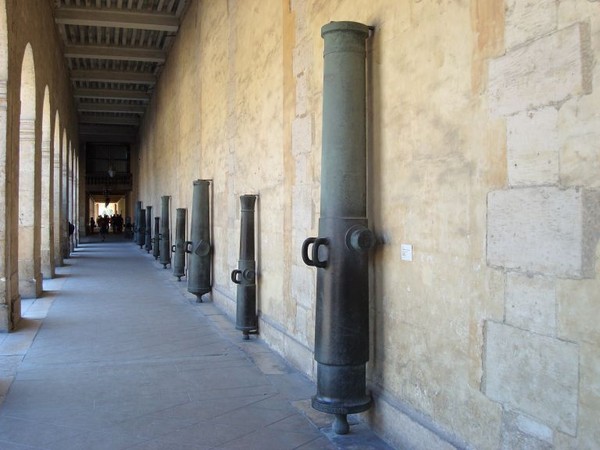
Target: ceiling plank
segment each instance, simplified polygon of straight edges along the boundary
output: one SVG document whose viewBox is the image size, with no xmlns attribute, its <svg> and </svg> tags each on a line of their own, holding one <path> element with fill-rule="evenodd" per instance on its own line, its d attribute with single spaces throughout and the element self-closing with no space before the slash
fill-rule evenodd
<svg viewBox="0 0 600 450">
<path fill-rule="evenodd" d="M 140 61 L 160 63 L 164 63 L 166 59 L 166 53 L 162 51 L 147 48 L 115 47 L 88 45 L 67 45 L 65 48 L 65 57 L 70 58 L 81 58 L 130 61 Z"/>
<path fill-rule="evenodd" d="M 179 27 L 179 21 L 177 17 L 171 14 L 159 13 L 150 13 L 131 10 L 116 10 L 84 8 L 69 8 L 64 7 L 55 9 L 55 22 L 58 24 L 82 26 L 101 26 L 113 28 L 124 28 L 162 31 L 174 33 L 178 31 Z"/>
<path fill-rule="evenodd" d="M 112 135 L 117 136 L 122 138 L 125 137 L 130 137 L 134 138 L 137 134 L 136 128 L 131 126 L 116 126 L 104 125 L 84 124 L 79 127 L 79 134 L 82 135 L 97 135 L 95 136 Z"/>
<path fill-rule="evenodd" d="M 180 0 L 176 11 L 176 15 L 177 17 L 181 17 L 181 16 L 184 11 L 186 7 L 186 0 Z"/>
<path fill-rule="evenodd" d="M 71 80 L 76 81 L 92 81 L 118 83 L 130 83 L 150 85 L 154 85 L 156 82 L 156 77 L 154 74 L 139 72 L 111 71 L 107 70 L 71 70 Z"/>
<path fill-rule="evenodd" d="M 140 122 L 138 117 L 133 116 L 127 117 L 101 116 L 89 115 L 79 116 L 79 124 L 95 124 L 118 125 L 124 125 L 139 126 Z"/>
<path fill-rule="evenodd" d="M 140 105 L 123 104 L 115 103 L 79 103 L 77 106 L 78 111 L 83 112 L 100 112 L 123 113 L 127 113 L 142 114 L 146 111 L 146 106 Z"/>
<path fill-rule="evenodd" d="M 77 98 L 92 98 L 103 99 L 126 100 L 132 100 L 149 101 L 151 95 L 147 92 L 131 90 L 113 89 L 92 89 L 76 88 L 73 95 Z"/>
</svg>

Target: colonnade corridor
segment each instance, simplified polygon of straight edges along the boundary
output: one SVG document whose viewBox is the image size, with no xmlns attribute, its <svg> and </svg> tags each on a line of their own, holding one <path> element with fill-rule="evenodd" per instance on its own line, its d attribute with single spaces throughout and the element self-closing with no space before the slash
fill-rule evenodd
<svg viewBox="0 0 600 450">
<path fill-rule="evenodd" d="M 231 321 L 210 302 L 196 303 L 195 296 L 186 293 L 186 281 L 179 282 L 149 254 L 121 236 L 112 235 L 103 243 L 97 235 L 84 240 L 53 279 L 44 281 L 44 296 L 34 300 L 23 300 L 23 318 L 18 330 L 0 337 L 0 449 L 208 449 L 215 448 L 246 449 L 286 449 L 389 448 L 355 418 L 351 433 L 345 437 L 331 434 L 331 417 L 311 410 L 310 398 L 316 390 L 309 380 L 288 366 L 259 339 L 243 340 Z"/>
</svg>

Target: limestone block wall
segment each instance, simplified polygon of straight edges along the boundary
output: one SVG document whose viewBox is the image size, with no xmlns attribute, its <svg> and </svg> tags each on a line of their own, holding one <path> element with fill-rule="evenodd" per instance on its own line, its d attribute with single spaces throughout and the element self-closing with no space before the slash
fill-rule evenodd
<svg viewBox="0 0 600 450">
<path fill-rule="evenodd" d="M 315 271 L 303 264 L 299 250 L 304 239 L 317 231 L 320 190 L 322 55 L 321 26 L 333 20 L 353 20 L 376 27 L 368 43 L 369 219 L 379 241 L 371 262 L 371 355 L 367 375 L 376 403 L 363 418 L 394 446 L 425 449 L 442 448 L 592 447 L 600 441 L 593 423 L 600 415 L 596 382 L 600 355 L 594 319 L 598 305 L 598 139 L 595 55 L 599 54 L 598 3 L 580 0 L 518 2 L 490 0 L 456 1 L 381 0 L 376 2 L 285 0 L 217 0 L 191 2 L 158 84 L 140 134 L 136 199 L 158 208 L 161 194 L 172 196 L 171 222 L 178 207 L 191 207 L 193 179 L 211 179 L 214 258 L 213 301 L 230 314 L 235 310 L 235 287 L 228 276 L 238 263 L 240 194 L 256 194 L 258 301 L 261 337 L 307 375 L 313 377 Z M 413 261 L 401 259 L 401 244 L 413 245 Z"/>
<path fill-rule="evenodd" d="M 68 74 L 53 19 L 51 5 L 44 1 L 35 2 L 15 0 L 1 0 L 0 5 L 0 136 L 0 208 L 2 216 L 0 227 L 0 331 L 9 331 L 16 326 L 20 318 L 20 295 L 38 295 L 41 287 L 42 241 L 50 246 L 50 236 L 41 237 L 44 210 L 45 229 L 56 228 L 51 212 L 66 218 L 66 205 L 58 209 L 54 209 L 55 181 L 65 163 L 58 156 L 62 147 L 77 148 L 77 119 Z M 25 116 L 21 116 L 22 106 L 30 101 L 22 96 L 22 90 L 31 91 L 32 110 Z M 32 180 L 27 192 L 19 192 L 19 176 L 29 176 Z M 19 279 L 23 269 L 30 277 L 30 292 Z M 26 238 L 20 240 L 19 229 L 20 220 L 27 223 Z M 19 199 L 30 198 L 31 207 L 19 210 Z M 32 164 L 21 164 L 27 150 L 31 153 Z M 26 260 L 20 260 L 24 246 L 31 248 Z M 47 203 L 42 209 L 42 192 Z M 27 81 L 21 78 L 27 71 Z"/>
<path fill-rule="evenodd" d="M 600 368 L 598 333 L 591 330 L 587 317 L 597 316 L 600 303 L 600 268 L 597 263 L 600 231 L 600 193 L 597 175 L 600 159 L 598 111 L 600 98 L 597 87 L 600 75 L 594 64 L 600 54 L 600 11 L 597 3 L 584 1 L 536 2 L 507 2 L 504 55 L 490 61 L 488 92 L 491 113 L 506 122 L 507 173 L 506 186 L 489 192 L 487 206 L 487 263 L 503 274 L 505 280 L 504 317 L 486 320 L 484 354 L 483 393 L 503 406 L 501 442 L 502 448 L 594 448 L 600 445 L 600 393 L 596 381 Z"/>
</svg>

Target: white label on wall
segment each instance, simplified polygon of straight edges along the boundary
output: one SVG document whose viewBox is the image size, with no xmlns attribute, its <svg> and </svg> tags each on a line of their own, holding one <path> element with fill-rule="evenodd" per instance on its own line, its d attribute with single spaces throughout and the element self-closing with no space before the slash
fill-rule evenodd
<svg viewBox="0 0 600 450">
<path fill-rule="evenodd" d="M 413 261 L 413 246 L 409 244 L 401 244 L 401 260 L 406 261 Z"/>
</svg>

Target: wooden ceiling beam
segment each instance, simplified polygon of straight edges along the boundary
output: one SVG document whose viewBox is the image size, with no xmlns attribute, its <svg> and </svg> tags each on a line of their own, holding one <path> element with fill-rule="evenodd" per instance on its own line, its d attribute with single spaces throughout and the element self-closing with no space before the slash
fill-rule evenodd
<svg viewBox="0 0 600 450">
<path fill-rule="evenodd" d="M 146 92 L 133 90 L 111 89 L 92 89 L 76 88 L 73 95 L 77 98 L 112 99 L 113 100 L 135 100 L 147 102 L 150 100 L 151 94 Z"/>
<path fill-rule="evenodd" d="M 139 126 L 140 122 L 138 117 L 133 116 L 127 117 L 101 116 L 90 115 L 80 115 L 79 120 L 79 124 L 93 124 L 116 125 L 122 125 Z"/>
<path fill-rule="evenodd" d="M 111 103 L 79 103 L 77 106 L 78 111 L 83 112 L 105 112 L 116 113 L 139 114 L 143 114 L 147 108 L 144 106 L 127 104 Z"/>
<path fill-rule="evenodd" d="M 171 14 L 159 13 L 150 13 L 133 10 L 117 10 L 86 8 L 63 7 L 55 9 L 55 23 L 67 25 L 107 27 L 114 28 L 136 29 L 160 31 L 171 33 L 176 33 L 179 28 L 179 21 L 177 17 Z"/>
<path fill-rule="evenodd" d="M 79 136 L 108 136 L 117 137 L 122 139 L 127 138 L 135 138 L 137 135 L 137 129 L 132 126 L 122 126 L 99 124 L 81 124 L 79 127 Z"/>
<path fill-rule="evenodd" d="M 154 85 L 156 82 L 156 76 L 150 73 L 130 72 L 120 71 L 98 70 L 71 70 L 71 80 L 76 81 L 110 82 L 113 83 L 124 83 L 139 84 Z"/>
<path fill-rule="evenodd" d="M 84 45 L 65 45 L 65 57 L 70 58 L 81 58 L 111 60 L 138 61 L 145 62 L 164 63 L 166 59 L 166 52 L 159 50 L 144 48 L 112 47 L 106 46 Z"/>
</svg>

